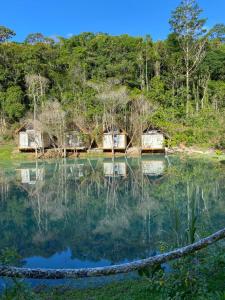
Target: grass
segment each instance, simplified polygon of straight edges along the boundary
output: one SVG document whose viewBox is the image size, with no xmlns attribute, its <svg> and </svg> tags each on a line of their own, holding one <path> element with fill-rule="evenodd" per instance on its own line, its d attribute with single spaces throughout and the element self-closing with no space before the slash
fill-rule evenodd
<svg viewBox="0 0 225 300">
<path fill-rule="evenodd" d="M 29 155 L 25 153 L 21 153 L 17 152 L 16 146 L 12 144 L 3 144 L 5 145 L 0 145 L 0 163 L 6 163 L 16 160 L 14 161 L 21 160 L 25 160 L 30 158 L 30 156 Z"/>
<path fill-rule="evenodd" d="M 107 300 L 111 299 L 116 300 L 129 300 L 133 299 L 137 300 L 138 299 L 143 300 L 148 299 L 163 299 L 158 291 L 152 292 L 150 284 L 147 280 L 141 279 L 143 280 L 137 280 L 120 282 L 107 285 L 103 287 L 88 289 L 74 289 L 66 290 L 60 287 L 40 294 L 41 298 L 45 300 L 50 299 L 59 300 L 63 299 L 72 300 L 76 299 L 85 300 L 89 299 L 94 300 L 96 299 Z"/>
<path fill-rule="evenodd" d="M 34 155 L 31 153 L 21 153 L 19 152 L 14 144 L 0 144 L 0 163 L 3 164 L 8 164 L 14 161 L 22 161 L 34 159 Z"/>
<path fill-rule="evenodd" d="M 14 149 L 14 146 L 10 144 L 8 145 L 0 145 L 0 161 L 6 161 L 11 160 L 11 156 Z"/>
<path fill-rule="evenodd" d="M 212 281 L 211 288 L 207 291 L 195 294 L 195 292 L 191 293 L 189 289 L 193 288 L 186 283 L 182 287 L 180 291 L 173 287 L 174 283 L 178 286 L 182 283 L 178 281 L 173 283 L 169 282 L 163 288 L 163 280 L 161 283 L 157 281 L 153 283 L 148 279 L 142 278 L 138 280 L 123 281 L 121 282 L 108 284 L 102 287 L 83 289 L 78 289 L 61 286 L 55 288 L 39 287 L 33 290 L 28 288 L 24 285 L 19 283 L 14 288 L 4 293 L 1 299 L 4 300 L 18 300 L 22 299 L 27 300 L 33 299 L 34 300 L 105 300 L 165 300 L 169 299 L 204 300 L 225 300 L 225 290 L 223 290 L 224 282 L 224 274 L 221 273 L 219 279 L 215 281 L 212 273 L 211 280 Z"/>
</svg>

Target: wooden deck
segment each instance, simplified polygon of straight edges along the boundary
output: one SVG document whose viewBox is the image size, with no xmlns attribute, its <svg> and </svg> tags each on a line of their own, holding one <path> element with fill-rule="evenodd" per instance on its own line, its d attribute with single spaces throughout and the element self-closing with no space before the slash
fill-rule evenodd
<svg viewBox="0 0 225 300">
<path fill-rule="evenodd" d="M 38 151 L 42 151 L 45 149 L 41 148 L 38 148 L 36 149 L 32 147 L 20 147 L 17 149 L 21 152 L 35 152 L 36 150 Z"/>
<path fill-rule="evenodd" d="M 111 151 L 109 152 L 115 151 L 113 152 L 120 151 L 124 151 L 125 153 L 126 149 L 127 148 L 117 148 L 117 147 L 113 149 L 111 148 L 102 148 L 103 151 Z"/>
<path fill-rule="evenodd" d="M 65 147 L 61 149 L 64 149 L 62 150 L 71 151 L 85 151 L 88 149 L 85 147 Z"/>
<path fill-rule="evenodd" d="M 21 152 L 35 152 L 37 150 L 38 152 L 42 151 L 51 150 L 49 149 L 53 150 L 57 150 L 55 151 L 61 150 L 70 152 L 74 152 L 87 151 L 87 148 L 83 147 L 73 147 L 57 148 L 37 148 L 37 149 L 30 147 L 20 147 L 17 149 Z"/>
<path fill-rule="evenodd" d="M 164 148 L 142 148 L 141 151 L 141 153 L 165 153 L 166 151 L 166 149 Z"/>
</svg>

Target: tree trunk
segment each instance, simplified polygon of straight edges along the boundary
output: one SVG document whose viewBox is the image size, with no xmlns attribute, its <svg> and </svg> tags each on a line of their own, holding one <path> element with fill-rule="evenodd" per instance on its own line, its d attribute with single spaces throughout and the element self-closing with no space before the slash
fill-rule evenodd
<svg viewBox="0 0 225 300">
<path fill-rule="evenodd" d="M 190 80 L 189 75 L 189 71 L 187 68 L 186 75 L 186 117 L 190 116 L 189 115 L 189 102 L 190 98 L 189 91 L 190 87 L 189 89 L 189 82 Z"/>
<path fill-rule="evenodd" d="M 214 243 L 225 238 L 225 227 L 223 229 L 199 241 L 187 246 L 162 254 L 129 263 L 111 266 L 93 268 L 73 269 L 40 269 L 22 268 L 6 266 L 0 266 L 0 276 L 7 277 L 16 278 L 20 277 L 36 279 L 60 279 L 71 278 L 76 279 L 81 278 L 105 276 L 132 272 L 140 270 L 147 267 L 151 267 L 165 263 L 169 261 L 181 258 L 191 254 L 195 252 L 205 248 Z"/>
</svg>

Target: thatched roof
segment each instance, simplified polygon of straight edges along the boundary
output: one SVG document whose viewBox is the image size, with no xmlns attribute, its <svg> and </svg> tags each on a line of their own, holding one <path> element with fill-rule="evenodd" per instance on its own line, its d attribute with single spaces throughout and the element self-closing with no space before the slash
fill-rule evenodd
<svg viewBox="0 0 225 300">
<path fill-rule="evenodd" d="M 24 122 L 15 132 L 17 134 L 22 131 L 27 130 L 34 130 L 32 129 L 36 128 L 36 130 L 41 131 L 42 129 L 42 125 L 40 121 L 36 120 L 34 125 L 34 121 L 32 120 L 28 120 Z"/>
<path fill-rule="evenodd" d="M 111 127 L 106 128 L 103 132 L 105 134 L 113 134 L 111 133 L 118 134 L 123 134 L 128 135 L 126 131 L 122 129 L 115 127 Z"/>
<path fill-rule="evenodd" d="M 159 133 L 163 134 L 166 138 L 169 138 L 169 135 L 163 130 L 161 128 L 150 125 L 144 130 L 143 129 L 143 134 L 154 134 Z"/>
</svg>

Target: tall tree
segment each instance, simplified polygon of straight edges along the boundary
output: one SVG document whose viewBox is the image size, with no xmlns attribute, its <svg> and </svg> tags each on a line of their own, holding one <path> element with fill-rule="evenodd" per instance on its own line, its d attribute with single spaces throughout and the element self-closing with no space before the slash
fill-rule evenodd
<svg viewBox="0 0 225 300">
<path fill-rule="evenodd" d="M 4 26 L 0 26 L 0 43 L 4 42 L 16 35 L 14 31 Z"/>
<path fill-rule="evenodd" d="M 184 64 L 185 66 L 186 88 L 186 115 L 189 116 L 190 88 L 190 78 L 197 70 L 205 54 L 205 47 L 207 39 L 207 32 L 204 26 L 206 22 L 206 19 L 199 18 L 202 11 L 197 4 L 196 0 L 182 0 L 181 3 L 172 14 L 171 18 L 169 22 L 174 33 L 177 35 L 183 55 Z"/>
<path fill-rule="evenodd" d="M 26 38 L 24 42 L 28 44 L 34 45 L 38 43 L 53 44 L 54 42 L 54 40 L 50 38 L 45 37 L 42 33 L 32 33 L 30 34 L 26 37 Z"/>
<path fill-rule="evenodd" d="M 33 112 L 34 124 L 37 119 L 37 106 L 41 99 L 43 99 L 43 98 L 48 87 L 48 83 L 49 83 L 48 79 L 40 75 L 32 74 L 26 75 L 26 79 L 25 77 L 29 97 L 33 99 Z"/>
</svg>

